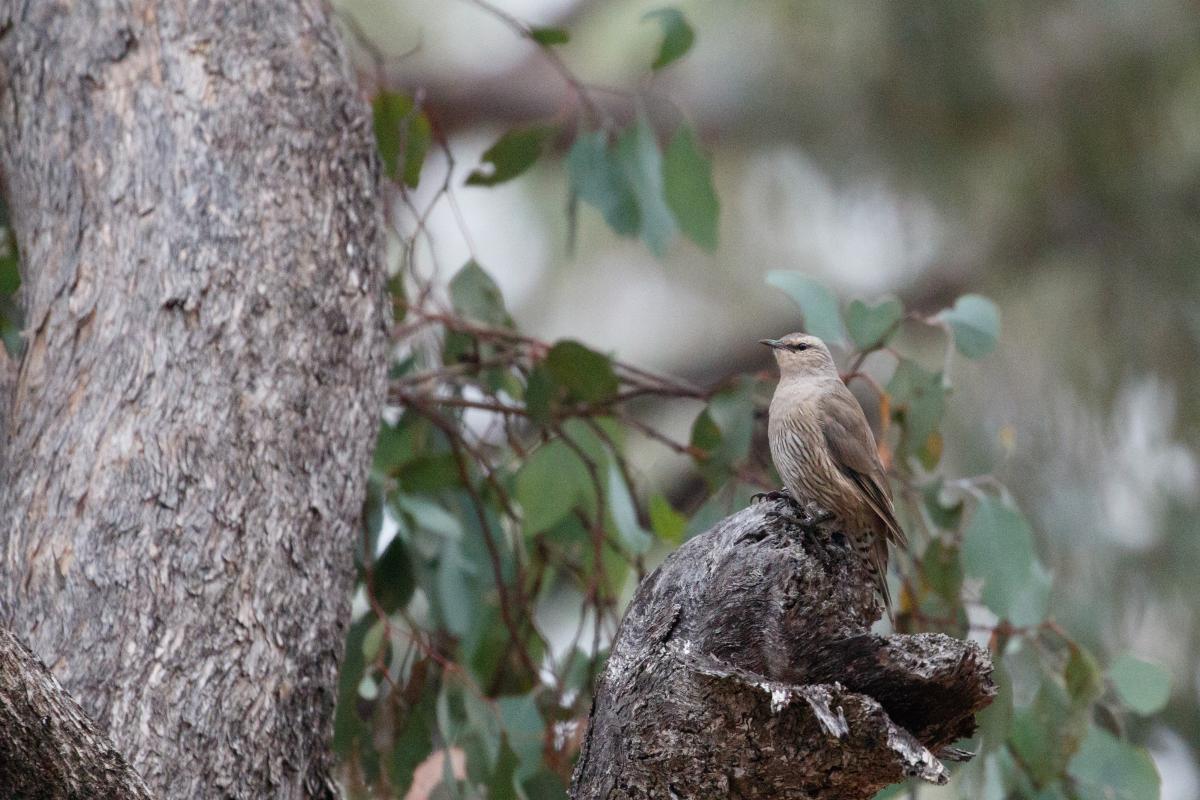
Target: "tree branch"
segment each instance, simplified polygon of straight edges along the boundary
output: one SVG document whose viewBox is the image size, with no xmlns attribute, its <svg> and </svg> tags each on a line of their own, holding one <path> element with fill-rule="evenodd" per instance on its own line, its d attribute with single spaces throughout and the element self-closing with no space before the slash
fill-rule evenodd
<svg viewBox="0 0 1200 800">
<path fill-rule="evenodd" d="M 0 784 L 6 797 L 46 798 L 106 797 L 115 800 L 149 800 L 152 796 L 140 777 L 36 656 L 7 629 L 0 628 Z"/>
<path fill-rule="evenodd" d="M 575 799 L 733 796 L 745 798 L 869 798 L 882 787 L 912 776 L 943 784 L 948 776 L 940 758 L 960 758 L 966 754 L 949 746 L 974 732 L 974 717 L 995 695 L 990 656 L 978 645 L 937 634 L 874 636 L 867 631 L 880 614 L 868 577 L 838 531 L 803 523 L 788 502 L 778 501 L 748 507 L 687 543 L 642 583 L 622 623 L 595 700 L 592 717 L 571 793 Z"/>
</svg>

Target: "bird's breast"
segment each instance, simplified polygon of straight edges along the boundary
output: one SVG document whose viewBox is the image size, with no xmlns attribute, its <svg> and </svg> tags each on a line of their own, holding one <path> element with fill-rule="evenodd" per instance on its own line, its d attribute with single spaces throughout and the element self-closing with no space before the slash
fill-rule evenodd
<svg viewBox="0 0 1200 800">
<path fill-rule="evenodd" d="M 847 528 L 857 528 L 867 523 L 862 519 L 870 510 L 864 508 L 859 491 L 838 467 L 829 451 L 816 408 L 806 404 L 790 404 L 784 409 L 777 409 L 773 401 L 768 424 L 768 438 L 773 461 L 784 485 L 792 496 L 802 504 L 811 502 L 836 515 Z"/>
</svg>

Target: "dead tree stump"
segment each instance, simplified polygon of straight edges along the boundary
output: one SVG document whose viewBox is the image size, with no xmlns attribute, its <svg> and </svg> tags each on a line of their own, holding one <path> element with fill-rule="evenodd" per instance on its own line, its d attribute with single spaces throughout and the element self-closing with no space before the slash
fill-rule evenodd
<svg viewBox="0 0 1200 800">
<path fill-rule="evenodd" d="M 642 582 L 624 618 L 596 694 L 589 728 L 571 788 L 573 799 L 664 798 L 869 798 L 884 786 L 913 776 L 943 784 L 948 777 L 941 759 L 968 756 L 950 745 L 975 731 L 974 714 L 989 704 L 996 691 L 989 654 L 976 644 L 937 634 L 878 636 L 868 630 L 881 613 L 867 577 L 840 533 L 823 524 L 809 524 L 787 500 L 775 500 L 748 507 L 686 543 Z"/>
</svg>

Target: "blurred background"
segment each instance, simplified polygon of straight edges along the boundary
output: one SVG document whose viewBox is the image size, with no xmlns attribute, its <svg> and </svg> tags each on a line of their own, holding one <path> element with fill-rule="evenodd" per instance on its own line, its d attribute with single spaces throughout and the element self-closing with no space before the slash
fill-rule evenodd
<svg viewBox="0 0 1200 800">
<path fill-rule="evenodd" d="M 711 156 L 721 205 L 720 246 L 711 255 L 679 239 L 661 260 L 638 241 L 616 237 L 592 208 L 581 207 L 573 248 L 568 244 L 566 176 L 561 159 L 545 159 L 523 178 L 494 188 L 463 188 L 455 195 L 468 236 L 444 203 L 429 218 L 438 264 L 450 274 L 475 253 L 498 282 L 521 329 L 547 340 L 567 335 L 624 359 L 708 385 L 734 372 L 766 370 L 770 360 L 754 341 L 798 328 L 797 309 L 762 279 L 769 269 L 801 270 L 848 297 L 872 301 L 891 293 L 916 310 L 937 310 L 965 291 L 985 293 L 1001 306 L 1003 329 L 999 351 L 982 361 L 955 360 L 945 454 L 948 475 L 997 474 L 1035 525 L 1039 555 L 1053 569 L 1052 615 L 1101 656 L 1127 652 L 1168 666 L 1173 697 L 1163 715 L 1130 723 L 1160 766 L 1164 800 L 1200 797 L 1200 507 L 1200 60 L 1200 7 L 1182 0 L 1090 3 L 962 0 L 677 2 L 698 33 L 690 56 L 651 80 L 646 75 L 661 33 L 641 16 L 660 4 L 613 0 L 495 0 L 496 7 L 531 24 L 569 28 L 572 41 L 557 50 L 572 72 L 612 96 L 611 114 L 690 119 Z M 419 97 L 450 138 L 459 185 L 487 147 L 512 126 L 562 116 L 577 100 L 538 49 L 474 3 L 445 0 L 344 0 L 336 4 L 358 33 L 358 63 L 370 83 L 373 47 L 386 57 L 387 80 Z M 660 483 L 685 467 L 657 447 L 631 460 Z M 660 422 L 684 440 L 699 405 Z M 867 363 L 885 381 L 892 363 L 882 356 Z M 446 157 L 431 152 L 427 169 L 440 176 Z M 425 180 L 415 195 L 437 191 L 437 181 Z"/>
</svg>

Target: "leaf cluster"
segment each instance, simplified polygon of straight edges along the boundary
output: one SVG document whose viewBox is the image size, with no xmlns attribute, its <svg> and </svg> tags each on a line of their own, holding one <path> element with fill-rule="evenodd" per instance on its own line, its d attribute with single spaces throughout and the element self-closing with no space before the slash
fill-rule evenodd
<svg viewBox="0 0 1200 800">
<path fill-rule="evenodd" d="M 681 542 L 746 504 L 751 493 L 779 486 L 768 459 L 756 446 L 773 382 L 762 375 L 736 375 L 714 386 L 699 387 L 645 370 L 572 338 L 543 342 L 518 330 L 498 284 L 475 257 L 442 286 L 416 269 L 422 226 L 403 236 L 407 257 L 393 285 L 401 318 L 389 387 L 391 408 L 379 436 L 358 550 L 359 580 L 338 693 L 335 742 L 353 796 L 403 796 L 419 771 L 435 771 L 441 797 L 564 797 L 598 677 L 625 603 L 647 568 Z M 844 378 L 865 400 L 912 545 L 898 565 L 898 629 L 984 637 L 998 666 L 1001 695 L 982 718 L 975 762 L 957 775 L 960 795 L 969 797 L 1142 798 L 1157 796 L 1158 777 L 1148 755 L 1124 735 L 1124 713 L 1156 714 L 1170 691 L 1162 669 L 1125 653 L 1107 663 L 1060 627 L 1049 614 L 1053 578 L 1039 558 L 1035 529 L 993 475 L 953 476 L 945 468 L 945 416 L 954 394 L 946 366 L 956 357 L 984 358 L 999 346 L 1000 316 L 994 302 L 969 293 L 936 314 L 919 314 L 892 297 L 844 300 L 803 272 L 779 270 L 765 279 L 795 303 L 801 325 L 843 351 Z M 520 177 L 545 159 L 562 157 L 569 200 L 593 207 L 617 235 L 639 238 L 661 256 L 680 234 L 709 251 L 717 248 L 719 208 L 711 165 L 694 130 L 683 120 L 664 132 L 640 112 L 620 126 L 601 113 L 557 52 L 571 40 L 567 30 L 529 26 L 504 15 L 501 20 L 539 46 L 581 98 L 581 117 L 511 130 L 490 146 L 464 183 L 483 190 Z M 374 104 L 381 159 L 398 197 L 423 219 L 411 196 L 432 146 L 448 147 L 427 112 L 405 94 L 382 92 Z M 664 8 L 646 16 L 662 33 L 652 72 L 671 66 L 692 47 L 696 36 L 680 11 Z M 647 481 L 630 455 L 634 445 L 648 442 L 688 459 L 690 473 L 670 486 Z M 666 405 L 695 408 L 689 437 L 682 441 L 655 427 L 646 411 Z M 936 359 L 916 345 L 931 332 L 943 338 Z M 448 177 L 431 202 L 450 202 L 454 188 Z"/>
</svg>

